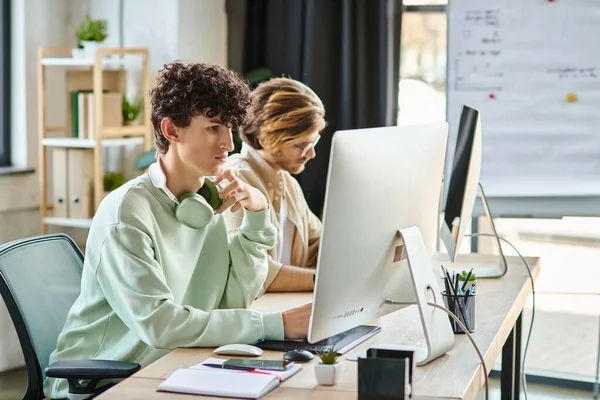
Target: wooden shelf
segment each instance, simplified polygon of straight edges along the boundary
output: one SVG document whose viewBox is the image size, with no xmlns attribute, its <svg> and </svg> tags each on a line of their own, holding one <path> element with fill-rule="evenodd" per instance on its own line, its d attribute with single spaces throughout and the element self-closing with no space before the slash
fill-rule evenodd
<svg viewBox="0 0 600 400">
<path fill-rule="evenodd" d="M 64 126 L 47 126 L 45 129 L 46 132 L 66 132 L 66 127 Z"/>
<path fill-rule="evenodd" d="M 90 228 L 91 218 L 104 196 L 103 186 L 104 154 L 106 148 L 134 145 L 143 145 L 145 152 L 152 148 L 153 138 L 150 120 L 150 83 L 149 52 L 147 48 L 96 48 L 94 58 L 71 58 L 72 48 L 38 48 L 37 82 L 38 90 L 38 155 L 40 195 L 40 212 L 41 234 L 47 234 L 49 225 L 80 228 Z M 142 82 L 140 89 L 143 100 L 141 125 L 121 126 L 121 98 L 114 98 L 116 93 L 123 95 L 127 92 L 127 70 L 134 67 L 123 59 L 125 55 L 139 58 L 142 67 L 140 71 Z M 64 122 L 52 125 L 48 124 L 48 107 L 54 99 L 47 98 L 49 67 L 63 67 L 66 95 L 66 114 Z M 58 211 L 49 204 L 62 198 L 71 201 Z M 83 129 L 82 138 L 72 136 L 76 122 L 77 129 Z M 57 184 L 49 192 L 48 176 Z M 74 207 L 74 198 L 80 199 Z M 55 200 L 48 199 L 50 192 Z M 65 174 L 66 182 L 60 180 Z M 72 219 L 67 216 L 82 217 Z M 86 92 L 86 96 L 78 95 Z"/>
<path fill-rule="evenodd" d="M 45 217 L 43 220 L 45 224 L 57 226 L 73 227 L 78 228 L 89 228 L 91 225 L 92 219 L 63 218 L 55 217 Z"/>
<path fill-rule="evenodd" d="M 47 147 L 85 148 L 96 148 L 96 140 L 90 139 L 66 138 L 46 138 L 42 140 L 42 144 Z M 142 144 L 144 143 L 144 138 L 140 136 L 141 137 L 126 138 L 104 139 L 101 142 L 102 147 L 116 147 L 129 145 Z"/>
<path fill-rule="evenodd" d="M 147 128 L 143 125 L 132 125 L 134 126 L 111 127 L 104 128 L 102 131 L 103 136 L 112 138 L 116 137 L 131 136 L 138 136 L 136 135 L 142 136 L 146 134 Z"/>
<path fill-rule="evenodd" d="M 46 57 L 41 60 L 41 65 L 46 66 L 71 67 L 93 67 L 95 64 L 95 60 L 93 59 L 78 58 L 66 57 Z M 117 59 L 102 59 L 102 67 L 120 68 L 124 68 L 124 61 Z"/>
</svg>

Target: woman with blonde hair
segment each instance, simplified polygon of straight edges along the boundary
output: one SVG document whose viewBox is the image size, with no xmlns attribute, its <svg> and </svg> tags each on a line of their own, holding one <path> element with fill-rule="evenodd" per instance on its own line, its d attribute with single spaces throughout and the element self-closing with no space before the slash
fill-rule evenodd
<svg viewBox="0 0 600 400">
<path fill-rule="evenodd" d="M 244 126 L 240 133 L 243 143 L 241 153 L 230 156 L 225 167 L 232 170 L 240 179 L 263 192 L 270 206 L 271 220 L 278 231 L 277 243 L 269 253 L 269 271 L 262 292 L 301 291 L 312 291 L 314 286 L 314 277 L 321 231 L 321 221 L 309 208 L 300 185 L 292 175 L 300 174 L 308 161 L 315 157 L 315 147 L 326 124 L 323 103 L 311 89 L 299 81 L 287 78 L 274 78 L 260 84 L 252 93 L 252 116 L 249 123 Z M 230 238 L 236 234 L 242 223 L 243 213 L 227 211 L 226 216 Z"/>
</svg>

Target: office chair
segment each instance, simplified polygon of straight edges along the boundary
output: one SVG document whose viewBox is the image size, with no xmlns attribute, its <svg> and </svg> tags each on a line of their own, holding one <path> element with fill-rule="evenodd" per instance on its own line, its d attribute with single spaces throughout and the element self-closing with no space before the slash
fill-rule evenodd
<svg viewBox="0 0 600 400">
<path fill-rule="evenodd" d="M 14 325 L 22 348 L 27 371 L 28 383 L 23 399 L 28 400 L 44 399 L 43 382 L 46 376 L 67 379 L 69 383 L 69 399 L 78 400 L 92 398 L 108 388 L 111 384 L 95 389 L 100 379 L 116 379 L 128 377 L 140 369 L 140 364 L 119 361 L 99 360 L 79 360 L 59 361 L 49 365 L 49 356 L 56 347 L 58 336 L 64 325 L 68 311 L 80 293 L 80 288 L 83 264 L 83 255 L 71 238 L 63 234 L 51 234 L 18 240 L 0 246 L 0 294 L 5 302 Z"/>
</svg>

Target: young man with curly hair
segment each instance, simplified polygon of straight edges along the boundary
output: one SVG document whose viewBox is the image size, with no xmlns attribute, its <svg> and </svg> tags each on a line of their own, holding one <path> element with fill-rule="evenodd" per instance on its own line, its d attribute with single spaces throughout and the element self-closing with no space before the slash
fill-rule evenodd
<svg viewBox="0 0 600 400">
<path fill-rule="evenodd" d="M 261 289 L 268 272 L 267 250 L 275 244 L 276 232 L 269 219 L 269 206 L 263 194 L 223 168 L 228 153 L 233 150 L 232 130 L 244 123 L 251 100 L 249 87 L 234 73 L 213 65 L 174 62 L 161 70 L 152 91 L 151 114 L 158 150 L 157 162 L 150 167 L 148 173 L 135 178 L 109 194 L 100 205 L 93 219 L 87 242 L 80 294 L 70 310 L 50 361 L 81 359 L 102 359 L 135 362 L 145 366 L 177 347 L 217 346 L 230 343 L 250 343 L 261 338 L 280 340 L 306 337 L 311 305 L 282 312 L 262 313 L 247 309 Z M 229 243 L 223 212 L 230 207 L 243 215 L 239 232 Z M 214 184 L 227 182 L 218 196 L 223 203 L 214 211 L 200 189 L 212 186 L 208 176 L 215 176 Z M 65 380 L 47 378 L 44 393 L 51 398 L 66 397 L 67 385 Z"/>
<path fill-rule="evenodd" d="M 242 180 L 262 191 L 270 205 L 271 219 L 278 231 L 277 243 L 269 253 L 269 272 L 262 292 L 309 291 L 313 289 L 313 279 L 318 253 L 322 222 L 309 209 L 300 185 L 292 176 L 303 171 L 306 163 L 316 156 L 315 146 L 326 123 L 324 118 L 325 112 L 322 102 L 314 91 L 299 81 L 286 78 L 274 78 L 258 85 L 253 93 L 252 118 L 240 133 L 244 142 L 241 153 L 229 157 L 226 166 Z M 232 209 L 226 213 L 229 236 L 237 235 L 243 221 L 243 214 Z"/>
</svg>

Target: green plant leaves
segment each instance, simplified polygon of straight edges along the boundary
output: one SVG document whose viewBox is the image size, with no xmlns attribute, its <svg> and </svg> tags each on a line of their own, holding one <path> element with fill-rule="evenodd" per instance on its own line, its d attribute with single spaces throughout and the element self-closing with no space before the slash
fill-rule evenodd
<svg viewBox="0 0 600 400">
<path fill-rule="evenodd" d="M 75 35 L 79 42 L 84 41 L 94 41 L 101 42 L 105 40 L 107 36 L 107 20 L 94 20 L 88 15 L 86 15 L 84 20 L 81 24 L 77 29 Z"/>
</svg>

